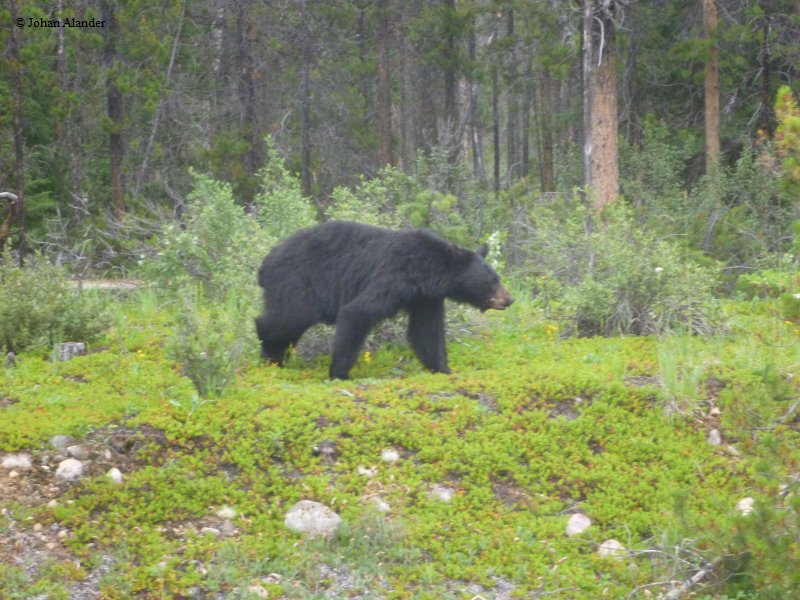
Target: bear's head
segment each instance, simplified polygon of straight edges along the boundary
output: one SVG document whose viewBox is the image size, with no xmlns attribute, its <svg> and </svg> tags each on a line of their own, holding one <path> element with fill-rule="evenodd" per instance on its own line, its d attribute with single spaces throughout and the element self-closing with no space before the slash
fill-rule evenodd
<svg viewBox="0 0 800 600">
<path fill-rule="evenodd" d="M 513 303 L 514 299 L 503 285 L 497 272 L 484 260 L 488 253 L 488 245 L 483 243 L 476 252 L 470 252 L 465 264 L 461 270 L 454 275 L 452 288 L 449 297 L 455 301 L 469 304 L 483 311 L 490 309 L 503 310 Z"/>
</svg>

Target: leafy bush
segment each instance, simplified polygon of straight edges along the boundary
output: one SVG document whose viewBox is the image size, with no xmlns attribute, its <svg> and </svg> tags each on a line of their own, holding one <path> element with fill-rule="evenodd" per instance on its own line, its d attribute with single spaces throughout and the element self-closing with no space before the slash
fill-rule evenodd
<svg viewBox="0 0 800 600">
<path fill-rule="evenodd" d="M 314 212 L 311 202 L 303 196 L 299 178 L 288 170 L 283 160 L 278 154 L 269 136 L 266 140 L 268 147 L 268 163 L 258 172 L 261 188 L 254 201 L 255 215 L 263 230 L 271 241 L 279 241 L 299 229 L 311 226 L 315 223 Z"/>
<path fill-rule="evenodd" d="M 90 292 L 70 287 L 65 270 L 51 265 L 40 257 L 36 257 L 28 268 L 22 269 L 6 253 L 0 260 L 0 346 L 5 352 L 40 351 L 52 349 L 54 344 L 65 340 L 90 341 L 110 324 L 110 316 L 102 297 Z"/>
<path fill-rule="evenodd" d="M 201 397 L 218 397 L 234 378 L 246 355 L 246 348 L 256 346 L 252 324 L 253 306 L 232 294 L 222 300 L 210 300 L 204 297 L 203 291 L 198 289 L 193 293 L 183 289 L 181 296 L 181 304 L 174 333 L 167 345 L 168 356 L 181 365 L 183 373 L 191 380 Z"/>
<path fill-rule="evenodd" d="M 158 283 L 160 287 L 175 291 L 187 285 L 201 285 L 205 294 L 212 298 L 220 299 L 233 290 L 242 290 L 255 284 L 255 272 L 269 245 L 268 237 L 262 234 L 255 219 L 234 202 L 231 185 L 194 173 L 195 187 L 187 199 L 187 213 L 184 226 L 174 223 L 167 224 L 161 236 L 159 250 L 154 260 L 145 265 L 146 270 Z"/>
<path fill-rule="evenodd" d="M 682 327 L 696 333 L 710 332 L 714 327 L 715 302 L 711 293 L 715 279 L 714 272 L 691 261 L 672 243 L 661 240 L 635 223 L 628 208 L 621 202 L 615 203 L 604 212 L 601 218 L 594 217 L 582 203 L 573 199 L 535 208 L 531 228 L 534 233 L 527 243 L 527 273 L 539 275 L 537 282 L 547 281 L 548 301 L 553 308 L 553 294 L 560 294 L 560 302 L 556 307 L 567 324 L 566 331 L 581 335 L 651 334 Z"/>
</svg>

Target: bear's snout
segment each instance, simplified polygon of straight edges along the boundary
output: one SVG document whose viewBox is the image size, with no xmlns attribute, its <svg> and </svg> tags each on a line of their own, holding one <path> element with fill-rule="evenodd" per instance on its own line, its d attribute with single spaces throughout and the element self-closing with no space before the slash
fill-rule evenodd
<svg viewBox="0 0 800 600">
<path fill-rule="evenodd" d="M 503 310 L 508 307 L 514 302 L 514 298 L 509 293 L 504 286 L 500 285 L 497 289 L 493 297 L 489 301 L 489 308 L 497 310 Z"/>
</svg>

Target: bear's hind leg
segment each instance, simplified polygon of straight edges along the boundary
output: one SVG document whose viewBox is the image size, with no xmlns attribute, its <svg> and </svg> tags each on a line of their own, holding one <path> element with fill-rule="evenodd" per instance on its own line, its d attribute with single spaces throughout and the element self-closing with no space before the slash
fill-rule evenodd
<svg viewBox="0 0 800 600">
<path fill-rule="evenodd" d="M 336 331 L 333 354 L 329 373 L 330 379 L 348 379 L 349 373 L 356 361 L 359 352 L 371 328 L 382 319 L 393 313 L 389 310 L 381 310 L 368 300 L 364 297 L 341 308 L 336 318 Z"/>
</svg>

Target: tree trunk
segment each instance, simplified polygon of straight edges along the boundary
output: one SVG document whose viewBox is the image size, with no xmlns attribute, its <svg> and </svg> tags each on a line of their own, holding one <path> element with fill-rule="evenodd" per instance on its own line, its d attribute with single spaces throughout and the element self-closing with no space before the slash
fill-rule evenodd
<svg viewBox="0 0 800 600">
<path fill-rule="evenodd" d="M 476 179 L 485 185 L 486 182 L 486 174 L 483 159 L 483 147 L 479 120 L 478 103 L 478 83 L 473 75 L 469 81 L 469 112 L 471 149 L 473 161 L 473 174 Z M 477 45 L 476 36 L 474 31 L 470 34 L 469 41 L 469 55 L 471 64 L 475 64 L 477 60 Z"/>
<path fill-rule="evenodd" d="M 388 6 L 388 0 L 379 0 L 378 7 L 379 28 L 378 33 L 378 70 L 377 74 L 378 126 L 380 138 L 380 151 L 379 162 L 381 166 L 395 164 L 392 145 L 391 110 L 391 67 L 389 57 L 389 51 L 391 28 L 389 23 Z"/>
<path fill-rule="evenodd" d="M 706 173 L 712 172 L 719 159 L 720 149 L 719 129 L 720 125 L 719 102 L 720 91 L 719 82 L 718 24 L 716 0 L 702 0 L 704 33 L 705 38 L 708 42 L 708 53 L 706 57 L 704 86 L 705 92 L 704 112 L 705 116 L 705 147 Z"/>
<path fill-rule="evenodd" d="M 124 147 L 122 133 L 123 106 L 122 95 L 116 84 L 117 75 L 116 70 L 116 39 L 119 34 L 114 11 L 107 0 L 101 2 L 101 15 L 108 25 L 103 31 L 105 36 L 103 55 L 103 61 L 106 72 L 107 87 L 106 94 L 107 113 L 109 120 L 110 186 L 111 184 L 111 203 L 114 221 L 121 224 L 125 214 L 125 192 L 122 166 L 124 154 Z"/>
<path fill-rule="evenodd" d="M 584 0 L 583 25 L 583 34 L 584 127 L 585 131 L 584 162 L 586 184 L 592 188 L 594 210 L 599 211 L 619 197 L 618 134 L 615 36 L 613 17 L 614 3 L 603 0 Z"/>
<path fill-rule="evenodd" d="M 249 177 L 260 167 L 262 160 L 262 154 L 261 149 L 262 143 L 257 123 L 256 92 L 256 82 L 260 75 L 254 59 L 252 48 L 256 29 L 251 12 L 251 5 L 249 0 L 237 0 L 236 5 L 237 41 L 238 85 L 239 122 L 247 148 L 244 155 L 245 171 Z"/>
<path fill-rule="evenodd" d="M 445 42 L 444 95 L 444 125 L 442 142 L 446 145 L 449 164 L 453 165 L 457 163 L 460 157 L 460 142 L 458 138 L 459 122 L 460 123 L 457 99 L 457 71 L 455 46 L 456 42 L 452 24 L 448 22 Z M 455 19 L 456 0 L 444 0 L 447 21 Z"/>
<path fill-rule="evenodd" d="M 311 47 L 310 32 L 305 23 L 309 17 L 307 4 L 305 0 L 302 4 L 302 13 L 304 24 L 302 32 L 301 47 L 300 108 L 301 176 L 301 183 L 303 195 L 311 198 L 313 190 L 313 175 L 311 162 L 312 158 L 311 131 L 310 107 L 311 101 L 310 78 Z"/>
<path fill-rule="evenodd" d="M 547 193 L 555 191 L 553 143 L 552 116 L 553 111 L 552 92 L 552 80 L 549 65 L 543 65 L 540 80 L 540 90 L 539 125 L 539 132 L 541 136 L 541 153 L 540 164 L 541 188 L 542 192 Z"/>
<path fill-rule="evenodd" d="M 493 141 L 493 189 L 496 195 L 500 190 L 500 176 L 501 154 L 499 103 L 499 81 L 497 65 L 492 65 L 492 119 Z"/>
<path fill-rule="evenodd" d="M 24 100 L 22 78 L 22 68 L 18 33 L 16 28 L 10 27 L 10 54 L 13 67 L 12 80 L 13 112 L 13 136 L 15 160 L 15 166 L 14 171 L 16 183 L 16 195 L 3 194 L 9 201 L 7 215 L 0 229 L 0 253 L 4 249 L 5 243 L 11 234 L 11 226 L 16 221 L 19 233 L 19 262 L 20 268 L 24 263 L 26 226 L 24 196 L 25 182 L 23 120 Z M 17 1 L 13 0 L 11 4 L 11 23 L 15 22 L 19 15 Z"/>
</svg>

